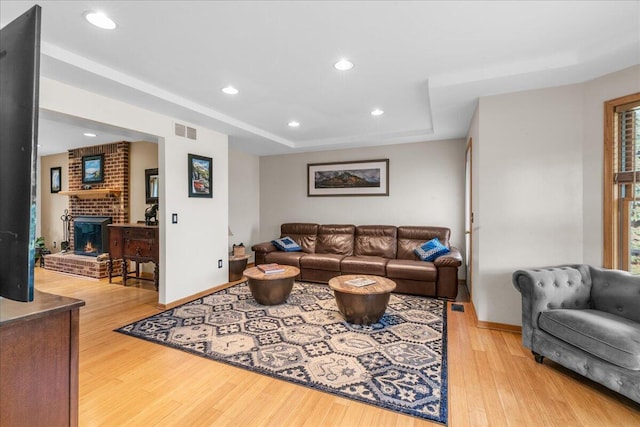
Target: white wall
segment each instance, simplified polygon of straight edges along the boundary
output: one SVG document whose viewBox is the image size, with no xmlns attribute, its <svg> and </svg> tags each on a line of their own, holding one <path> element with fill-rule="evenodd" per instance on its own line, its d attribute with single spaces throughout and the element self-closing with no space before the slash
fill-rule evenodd
<svg viewBox="0 0 640 427">
<path fill-rule="evenodd" d="M 228 280 L 227 246 L 228 200 L 228 136 L 204 128 L 185 123 L 198 129 L 198 141 L 192 141 L 172 135 L 175 119 L 45 78 L 40 79 L 40 107 L 45 109 L 141 132 L 159 137 L 158 155 L 160 174 L 160 232 L 161 243 L 159 303 L 166 304 L 197 293 L 215 286 L 226 284 Z M 213 157 L 213 199 L 188 198 L 187 153 Z M 171 213 L 179 214 L 179 224 L 171 224 Z M 223 268 L 217 269 L 217 259 L 223 259 Z"/>
<path fill-rule="evenodd" d="M 470 278 L 467 278 L 467 284 L 472 297 L 476 291 L 475 284 L 479 269 L 479 264 L 481 256 L 479 249 L 478 228 L 478 224 L 480 220 L 481 213 L 478 208 L 480 196 L 480 177 L 479 172 L 480 150 L 481 138 L 479 134 L 479 110 L 477 109 L 473 115 L 467 140 L 471 140 L 472 148 L 472 168 L 471 173 L 472 177 L 471 182 L 472 187 L 471 196 L 472 197 L 471 204 L 473 219 L 471 230 L 472 235 L 471 240 L 472 247 L 470 249 L 473 255 L 471 258 Z"/>
<path fill-rule="evenodd" d="M 39 190 L 40 195 L 38 199 L 39 205 L 38 223 L 40 228 L 38 236 L 45 236 L 46 247 L 55 253 L 60 251 L 60 243 L 63 239 L 63 224 L 60 218 L 69 206 L 68 196 L 50 192 L 50 169 L 54 167 L 61 167 L 61 190 L 68 190 L 68 152 L 40 157 L 39 172 Z M 53 247 L 53 242 L 56 242 L 56 248 Z"/>
<path fill-rule="evenodd" d="M 476 224 L 479 255 L 474 286 L 473 300 L 478 320 L 509 324 L 521 324 L 520 295 L 512 285 L 511 274 L 518 269 L 582 261 L 582 98 L 581 85 L 568 86 L 481 98 L 479 104 L 479 142 L 474 151 L 474 163 L 479 169 L 478 196 Z"/>
<path fill-rule="evenodd" d="M 583 156 L 584 218 L 583 230 L 584 240 L 584 262 L 590 264 L 601 266 L 603 261 L 603 150 L 604 118 L 604 102 L 640 91 L 640 66 L 634 66 L 621 71 L 598 78 L 584 84 L 584 98 L 583 119 L 584 129 Z"/>
<path fill-rule="evenodd" d="M 229 251 L 233 250 L 231 245 L 243 243 L 250 258 L 248 262 L 254 262 L 254 255 L 251 249 L 252 244 L 260 243 L 260 157 L 235 150 L 229 148 L 229 226 L 233 234 L 229 239 Z"/>
<path fill-rule="evenodd" d="M 130 222 L 135 223 L 139 221 L 145 220 L 145 209 L 151 205 L 146 203 L 146 181 L 145 170 L 148 169 L 158 168 L 158 144 L 144 141 L 136 141 L 130 143 L 130 156 L 129 163 L 130 167 L 129 174 L 129 190 Z"/>
<path fill-rule="evenodd" d="M 260 197 L 261 241 L 267 241 L 279 236 L 281 224 L 285 222 L 312 222 L 321 224 L 342 223 L 352 224 L 415 225 L 446 226 L 452 230 L 451 244 L 462 250 L 464 246 L 464 196 L 465 140 L 451 140 L 386 146 L 262 157 L 260 161 Z M 389 158 L 389 196 L 345 197 L 307 197 L 307 163 L 378 159 Z M 464 277 L 464 269 L 460 269 L 460 278 Z"/>
<path fill-rule="evenodd" d="M 636 66 L 580 84 L 481 98 L 469 131 L 474 143 L 474 206 L 475 212 L 473 260 L 473 301 L 479 321 L 521 325 L 521 298 L 510 281 L 514 270 L 570 263 L 586 263 L 602 265 L 602 231 L 603 101 L 640 91 L 640 67 Z"/>
</svg>

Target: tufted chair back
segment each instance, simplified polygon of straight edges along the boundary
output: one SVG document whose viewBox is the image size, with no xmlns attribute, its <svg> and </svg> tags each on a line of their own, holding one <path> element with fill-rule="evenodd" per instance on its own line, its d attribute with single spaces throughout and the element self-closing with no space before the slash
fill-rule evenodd
<svg viewBox="0 0 640 427">
<path fill-rule="evenodd" d="M 540 313 L 545 310 L 562 308 L 573 309 L 587 309 L 592 308 L 591 297 L 592 282 L 589 267 L 585 265 L 572 265 L 531 270 L 520 270 L 515 272 L 513 276 L 513 282 L 522 295 L 522 309 L 523 323 L 522 327 L 523 343 L 528 343 L 530 349 L 533 329 L 538 329 L 538 318 Z M 535 293 L 535 297 L 530 293 Z"/>
<path fill-rule="evenodd" d="M 632 275 L 627 272 L 590 267 L 590 271 L 593 284 L 591 294 L 594 309 L 617 315 L 640 323 L 640 277 Z"/>
</svg>

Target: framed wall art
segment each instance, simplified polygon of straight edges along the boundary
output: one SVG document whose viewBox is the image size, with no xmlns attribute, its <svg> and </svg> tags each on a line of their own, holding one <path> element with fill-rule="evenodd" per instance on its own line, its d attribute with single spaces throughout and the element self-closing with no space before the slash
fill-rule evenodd
<svg viewBox="0 0 640 427">
<path fill-rule="evenodd" d="M 212 198 L 212 158 L 192 154 L 188 154 L 188 167 L 189 197 Z"/>
<path fill-rule="evenodd" d="M 50 169 L 50 192 L 53 193 L 57 193 L 62 190 L 61 189 L 61 167 L 54 167 Z"/>
<path fill-rule="evenodd" d="M 97 154 L 99 155 L 82 156 L 82 183 L 90 184 L 93 183 L 100 183 L 104 181 L 104 154 Z"/>
<path fill-rule="evenodd" d="M 324 196 L 389 196 L 389 159 L 380 159 L 378 160 L 368 160 L 344 162 L 322 163 L 307 164 L 308 173 L 307 175 L 308 185 L 307 197 Z"/>
</svg>

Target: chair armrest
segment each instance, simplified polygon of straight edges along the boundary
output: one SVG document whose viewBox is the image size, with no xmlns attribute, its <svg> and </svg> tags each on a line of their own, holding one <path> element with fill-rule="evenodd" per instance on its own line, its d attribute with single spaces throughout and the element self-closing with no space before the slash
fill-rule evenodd
<svg viewBox="0 0 640 427">
<path fill-rule="evenodd" d="M 462 257 L 458 249 L 454 247 L 449 247 L 450 251 L 448 254 L 440 256 L 434 260 L 435 267 L 458 267 L 462 265 Z"/>
<path fill-rule="evenodd" d="M 522 335 L 523 343 L 526 347 L 531 348 L 533 331 L 538 328 L 538 317 L 541 312 L 551 309 L 564 308 L 583 309 L 590 308 L 591 279 L 589 273 L 588 266 L 582 265 L 568 265 L 564 266 L 531 270 L 519 270 L 513 273 L 512 280 L 515 287 L 522 295 Z"/>
</svg>

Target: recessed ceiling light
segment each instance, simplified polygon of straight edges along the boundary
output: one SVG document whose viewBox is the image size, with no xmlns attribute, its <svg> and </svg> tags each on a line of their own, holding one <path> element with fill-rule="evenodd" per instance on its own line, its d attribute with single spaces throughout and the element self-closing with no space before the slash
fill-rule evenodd
<svg viewBox="0 0 640 427">
<path fill-rule="evenodd" d="M 100 28 L 105 29 L 111 30 L 116 28 L 116 23 L 103 13 L 101 12 L 86 12 L 85 19 L 92 24 Z"/>
<path fill-rule="evenodd" d="M 300 123 L 296 121 L 290 121 L 288 124 L 289 127 L 299 127 L 300 125 Z"/>
<path fill-rule="evenodd" d="M 234 95 L 238 93 L 239 91 L 235 88 L 231 86 L 227 86 L 222 89 L 222 92 L 226 93 L 224 94 Z"/>
<path fill-rule="evenodd" d="M 92 133 L 84 133 L 83 135 L 87 137 L 92 137 L 92 138 L 97 136 L 96 134 Z"/>
<path fill-rule="evenodd" d="M 354 64 L 350 61 L 346 59 L 342 59 L 340 60 L 334 64 L 334 68 L 338 70 L 343 71 L 351 70 L 354 66 Z"/>
<path fill-rule="evenodd" d="M 371 113 L 372 116 L 380 116 L 384 114 L 384 111 L 380 109 L 374 109 Z"/>
</svg>

